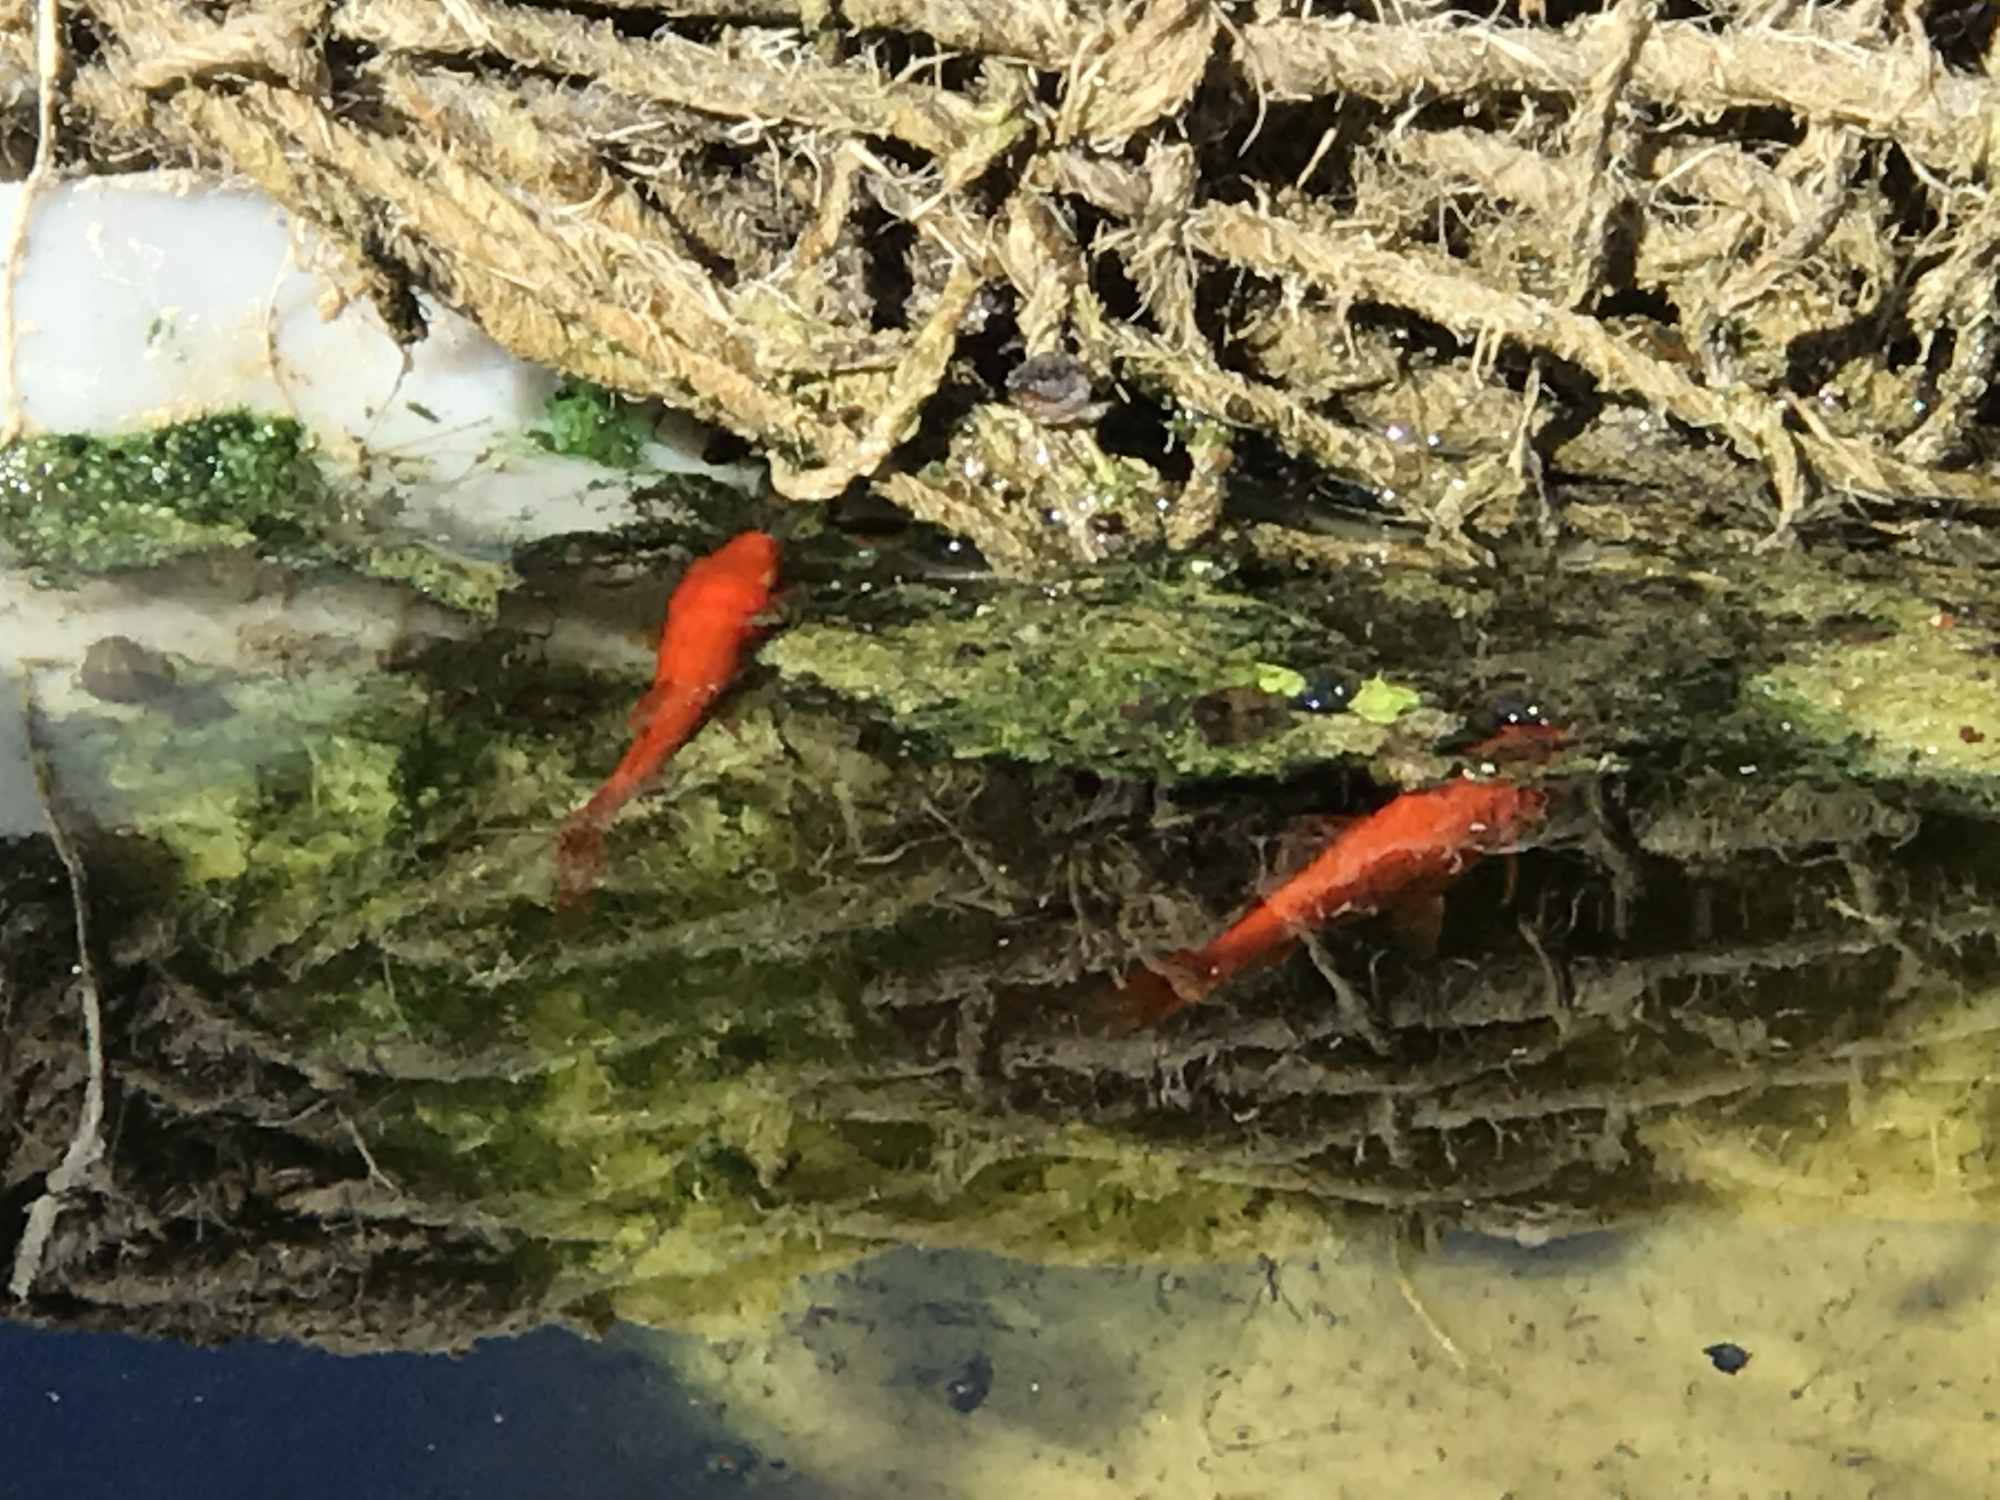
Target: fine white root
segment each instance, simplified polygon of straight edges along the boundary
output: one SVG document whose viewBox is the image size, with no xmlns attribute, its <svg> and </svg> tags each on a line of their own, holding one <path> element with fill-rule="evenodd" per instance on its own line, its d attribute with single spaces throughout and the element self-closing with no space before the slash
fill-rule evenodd
<svg viewBox="0 0 2000 1500">
<path fill-rule="evenodd" d="M 24 675 L 22 689 L 28 745 L 36 786 L 57 852 L 68 874 L 78 958 L 72 988 L 83 1013 L 87 1069 L 85 1095 L 77 1124 L 61 1162 L 48 1174 L 44 1192 L 30 1205 L 9 1281 L 9 1291 L 16 1300 L 26 1300 L 34 1287 L 57 1216 L 89 1171 L 106 1154 L 102 1131 L 106 1074 L 102 1041 L 101 988 L 92 952 L 84 866 L 56 806 L 53 781 L 46 754 L 36 736 L 36 709 L 31 681 Z"/>
</svg>

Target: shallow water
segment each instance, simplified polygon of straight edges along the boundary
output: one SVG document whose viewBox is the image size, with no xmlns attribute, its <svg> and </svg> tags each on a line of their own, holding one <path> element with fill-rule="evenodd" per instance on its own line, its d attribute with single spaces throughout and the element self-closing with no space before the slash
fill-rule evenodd
<svg viewBox="0 0 2000 1500">
<path fill-rule="evenodd" d="M 1331 1248 L 1310 1259 L 1235 1266 L 1088 1274 L 976 1258 L 900 1253 L 815 1285 L 815 1311 L 762 1338 L 690 1351 L 687 1365 L 723 1393 L 748 1431 L 791 1434 L 842 1493 L 1004 1495 L 1030 1475 L 1038 1493 L 1085 1496 L 1340 1495 L 1793 1495 L 1990 1494 L 1995 1481 L 2000 1397 L 1988 1353 L 1997 1242 L 1989 1227 L 1852 1224 L 1771 1227 L 1695 1213 L 1666 1226 L 1528 1250 L 1462 1238 L 1398 1271 L 1380 1243 Z M 951 1408 L 950 1379 L 977 1356 L 992 1362 L 992 1394 L 970 1415 Z M 1703 1352 L 1726 1341 L 1742 1346 L 1750 1362 L 1731 1376 Z"/>
<path fill-rule="evenodd" d="M 653 1341 L 629 1329 L 597 1345 L 554 1330 L 486 1344 L 460 1360 L 406 1354 L 343 1358 L 295 1345 L 244 1344 L 211 1351 L 154 1341 L 0 1328 L 0 1363 L 7 1375 L 0 1411 L 11 1437 L 9 1492 L 90 1495 L 197 1493 L 223 1500 L 286 1494 L 303 1500 L 356 1495 L 524 1497 L 584 1493 L 634 1500 L 666 1494 L 699 1500 L 740 1493 L 746 1464 L 778 1477 L 785 1469 L 745 1449 L 662 1370 Z M 828 1492 L 812 1483 L 791 1483 L 786 1492 L 815 1498 Z"/>
<path fill-rule="evenodd" d="M 1101 1035 L 1088 1006 L 1141 957 L 1197 944 L 1348 821 L 1458 766 L 1435 747 L 1476 705 L 1419 694 L 1397 733 L 1250 686 L 1327 670 L 1312 652 L 1381 600 L 1268 578 L 1112 577 L 1103 594 L 1001 590 L 940 538 L 808 529 L 786 543 L 797 590 L 749 683 L 617 831 L 606 885 L 587 914 L 551 913 L 553 826 L 617 759 L 669 579 L 755 509 L 686 514 L 608 554 L 533 541 L 626 520 L 640 482 L 505 445 L 549 383 L 463 335 L 401 389 L 377 348 L 356 360 L 373 396 L 318 412 L 325 440 L 410 450 L 437 423 L 384 405 L 447 406 L 462 443 L 406 474 L 420 519 L 466 555 L 514 556 L 525 579 L 487 619 L 335 566 L 248 572 L 199 559 L 51 588 L 22 569 L 0 574 L 0 913 L 6 928 L 8 1178 L 0 1192 L 0 1256 L 20 1275 L 28 1212 L 72 1135 L 84 1075 L 67 873 L 46 835 L 49 802 L 82 849 L 108 1055 L 105 1155 L 65 1201 L 17 1315 L 47 1328 L 318 1341 L 343 1349 L 447 1348 L 549 1318 L 614 1331 L 603 1347 L 544 1332 L 454 1361 L 238 1345 L 210 1355 L 75 1332 L 5 1330 L 6 1428 L 45 1489 L 86 1497 L 196 1473 L 211 1493 L 326 1492 L 875 1496 L 1980 1495 L 1994 1492 L 1992 1097 L 2000 960 L 1984 740 L 1956 732 L 1988 679 L 1951 670 L 1993 644 L 1978 612 L 1933 628 L 1917 599 L 1889 608 L 1848 691 L 1871 712 L 1892 672 L 1926 684 L 1940 718 L 1778 736 L 1712 688 L 1768 697 L 1803 657 L 1741 682 L 1708 663 L 1640 682 L 1610 656 L 1573 758 L 1547 769 L 1549 825 L 1451 883 L 1428 938 L 1359 920 L 1142 1036 Z M 47 228 L 98 247 L 106 337 L 144 335 L 169 297 L 180 329 L 228 328 L 234 354 L 181 361 L 186 402 L 266 401 L 262 307 L 189 313 L 181 200 L 168 227 L 107 234 L 88 203 L 65 203 Z M 1526 615 L 1464 626 L 1507 681 L 1550 635 L 1588 631 L 1588 583 Z M 113 357 L 41 339 L 21 364 L 45 422 L 116 420 L 68 415 Z M 85 654 L 113 634 L 167 654 L 175 680 L 150 701 L 108 702 Z M 230 197 L 260 270 L 220 284 L 304 307 L 310 287 L 277 280 L 282 233 Z M 1693 702 L 1755 739 L 1684 765 L 1666 736 Z M 46 268 L 24 291 L 54 321 L 81 283 Z M 1722 602 L 1667 615 L 1661 627 L 1705 644 Z M 1275 665 L 1244 618 L 1295 631 Z M 27 699 L 49 788 L 29 773 Z M 969 683 L 1014 705 L 985 719 Z M 1432 640 L 1402 652 L 1419 682 Z"/>
<path fill-rule="evenodd" d="M 1997 1243 L 1990 1227 L 1861 1223 L 1800 1229 L 1692 1216 L 1669 1227 L 1522 1249 L 1459 1239 L 1405 1268 L 1413 1305 L 1380 1243 L 1331 1248 L 1308 1260 L 1118 1272 L 1062 1270 L 967 1253 L 897 1252 L 807 1283 L 799 1311 L 716 1341 L 624 1327 L 601 1346 L 553 1333 L 484 1344 L 462 1359 L 387 1355 L 345 1359 L 287 1346 L 196 1351 L 106 1336 L 0 1331 L 16 1484 L 89 1496 L 198 1484 L 210 1495 L 394 1493 L 445 1496 L 607 1495 L 992 1496 L 1166 1497 L 1411 1495 L 1978 1496 L 1994 1491 L 2000 1401 L 1989 1356 Z M 1740 1373 L 1723 1374 L 1703 1350 L 1728 1341 L 1750 1356 Z"/>
</svg>

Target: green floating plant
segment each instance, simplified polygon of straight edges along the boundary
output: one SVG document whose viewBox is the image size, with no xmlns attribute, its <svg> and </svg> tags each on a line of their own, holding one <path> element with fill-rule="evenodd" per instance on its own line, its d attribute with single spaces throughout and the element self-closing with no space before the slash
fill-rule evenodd
<svg viewBox="0 0 2000 1500">
<path fill-rule="evenodd" d="M 1420 695 L 1410 688 L 1392 683 L 1378 675 L 1367 679 L 1355 692 L 1349 704 L 1349 711 L 1359 718 L 1378 725 L 1389 725 L 1420 703 Z"/>
</svg>

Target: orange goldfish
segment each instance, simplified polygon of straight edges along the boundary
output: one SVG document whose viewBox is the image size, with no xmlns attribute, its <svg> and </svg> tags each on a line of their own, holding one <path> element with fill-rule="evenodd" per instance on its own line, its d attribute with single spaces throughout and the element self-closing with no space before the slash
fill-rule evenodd
<svg viewBox="0 0 2000 1500">
<path fill-rule="evenodd" d="M 586 899 L 602 870 L 604 831 L 623 805 L 639 792 L 700 725 L 714 699 L 735 675 L 758 616 L 770 603 L 778 568 L 778 543 L 766 533 L 748 530 L 692 564 L 669 598 L 653 685 L 630 713 L 634 742 L 595 794 L 560 825 L 557 848 L 558 905 L 569 907 Z"/>
<path fill-rule="evenodd" d="M 1437 788 L 1405 793 L 1338 833 L 1322 852 L 1203 948 L 1169 955 L 1159 967 L 1137 970 L 1110 999 L 1113 1021 L 1127 1027 L 1150 1025 L 1209 995 L 1234 975 L 1280 955 L 1303 930 L 1349 915 L 1366 915 L 1398 902 L 1437 892 L 1483 852 L 1507 846 L 1546 816 L 1546 793 L 1500 781 L 1457 780 Z"/>
<path fill-rule="evenodd" d="M 1564 729 L 1550 724 L 1531 721 L 1503 723 L 1493 734 L 1459 752 L 1464 759 L 1498 764 L 1543 763 L 1552 759 L 1569 746 L 1569 735 Z"/>
</svg>

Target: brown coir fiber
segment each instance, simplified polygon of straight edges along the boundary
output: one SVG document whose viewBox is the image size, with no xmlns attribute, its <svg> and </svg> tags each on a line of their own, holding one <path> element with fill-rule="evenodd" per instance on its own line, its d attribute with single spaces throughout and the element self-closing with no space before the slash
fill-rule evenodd
<svg viewBox="0 0 2000 1500">
<path fill-rule="evenodd" d="M 67 169 L 190 163 L 250 178 L 332 237 L 400 332 L 421 336 L 413 288 L 460 308 L 516 353 L 699 413 L 768 453 L 777 494 L 817 502 L 869 481 L 910 512 L 972 536 L 1005 571 L 1062 568 L 1150 538 L 1188 546 L 1229 515 L 1226 484 L 1281 478 L 1361 512 L 1382 537 L 1464 558 L 1513 525 L 1559 533 L 1568 485 L 1609 487 L 1625 508 L 1689 487 L 1747 539 L 1783 539 L 1840 512 L 1894 534 L 1940 499 L 1975 521 L 2000 504 L 1979 434 L 1992 371 L 1999 213 L 1987 184 L 2000 95 L 1985 7 L 1867 0 L 1511 0 L 1480 16 L 1419 0 L 1074 0 L 675 0 L 568 7 L 492 0 L 297 0 L 252 4 L 93 0 L 51 6 L 67 43 L 55 161 Z M 1070 358 L 1114 411 L 1098 436 L 1072 431 L 1055 457 L 1007 404 L 1006 374 L 1036 354 Z M 32 16 L 15 0 L 4 26 L 0 94 L 25 109 L 36 73 Z"/>
</svg>

